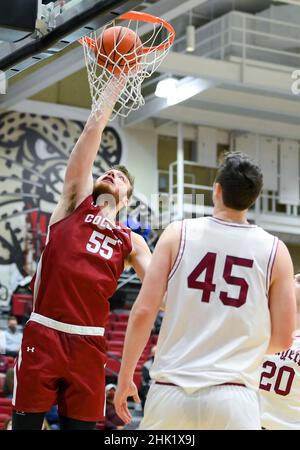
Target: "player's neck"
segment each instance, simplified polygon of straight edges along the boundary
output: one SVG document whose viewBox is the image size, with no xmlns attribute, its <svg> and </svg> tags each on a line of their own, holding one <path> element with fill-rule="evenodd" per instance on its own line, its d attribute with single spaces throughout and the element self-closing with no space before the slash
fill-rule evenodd
<svg viewBox="0 0 300 450">
<path fill-rule="evenodd" d="M 117 209 L 114 207 L 106 206 L 102 206 L 98 205 L 101 209 L 101 215 L 107 219 L 114 223 L 116 222 L 117 213 L 118 213 Z"/>
<path fill-rule="evenodd" d="M 223 207 L 217 206 L 215 206 L 213 212 L 213 217 L 229 222 L 235 223 L 248 224 L 247 217 L 247 211 L 239 211 Z"/>
</svg>

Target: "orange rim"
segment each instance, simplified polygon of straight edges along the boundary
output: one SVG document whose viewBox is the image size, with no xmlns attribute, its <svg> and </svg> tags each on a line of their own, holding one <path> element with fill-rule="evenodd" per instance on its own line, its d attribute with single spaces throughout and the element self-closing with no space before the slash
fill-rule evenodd
<svg viewBox="0 0 300 450">
<path fill-rule="evenodd" d="M 175 37 L 175 31 L 173 27 L 165 20 L 147 13 L 140 12 L 134 11 L 129 11 L 114 20 L 131 20 L 142 21 L 155 24 L 162 24 L 171 34 L 167 42 L 156 46 L 150 47 L 142 47 L 141 53 L 145 54 L 154 51 L 158 51 L 163 50 L 169 47 L 173 44 Z M 95 47 L 95 41 L 91 38 L 85 36 L 80 38 L 78 42 L 83 45 L 85 45 L 93 50 Z"/>
</svg>

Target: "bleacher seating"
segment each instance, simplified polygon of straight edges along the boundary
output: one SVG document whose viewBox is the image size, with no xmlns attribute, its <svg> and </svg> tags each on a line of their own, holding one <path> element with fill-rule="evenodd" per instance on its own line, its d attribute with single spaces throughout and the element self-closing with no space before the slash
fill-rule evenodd
<svg viewBox="0 0 300 450">
<path fill-rule="evenodd" d="M 110 331 L 109 334 L 109 339 L 112 340 L 124 340 L 125 338 L 125 331 Z"/>
<path fill-rule="evenodd" d="M 110 312 L 109 315 L 109 322 L 117 321 L 118 319 L 118 315 L 114 313 Z"/>
<path fill-rule="evenodd" d="M 109 317 L 109 321 L 106 328 L 107 354 L 108 358 L 106 368 L 106 373 L 108 377 L 112 376 L 113 374 L 117 375 L 120 369 L 120 366 L 124 343 L 127 326 L 129 315 L 126 313 L 110 313 Z M 138 389 L 140 389 L 142 380 L 142 367 L 149 358 L 151 347 L 157 343 L 157 336 L 151 336 L 137 364 L 134 376 L 134 381 L 136 384 Z"/>
<path fill-rule="evenodd" d="M 15 358 L 11 356 L 1 355 L 1 361 L 0 372 L 5 374 L 7 370 L 14 367 L 15 363 Z"/>
<path fill-rule="evenodd" d="M 124 340 L 111 340 L 107 342 L 107 347 L 108 351 L 122 351 L 124 343 Z"/>
<path fill-rule="evenodd" d="M 110 357 L 107 361 L 106 368 L 108 371 L 109 372 L 111 371 L 117 374 L 119 373 L 121 363 L 120 360 L 115 359 L 111 358 Z"/>
<path fill-rule="evenodd" d="M 140 390 L 142 381 L 142 375 L 141 371 L 137 371 L 137 369 L 134 374 L 134 375 L 133 379 L 135 384 L 136 384 L 138 390 Z"/>
<path fill-rule="evenodd" d="M 12 415 L 12 399 L 8 398 L 0 398 L 0 414 L 6 414 L 10 416 Z"/>
<path fill-rule="evenodd" d="M 32 310 L 32 302 L 33 298 L 32 295 L 24 294 L 13 294 L 12 297 L 12 307 L 11 312 L 13 315 L 18 317 L 29 316 Z"/>
<path fill-rule="evenodd" d="M 120 322 L 126 322 L 126 323 L 128 322 L 129 314 L 123 313 L 121 313 L 117 315 L 117 320 Z"/>
<path fill-rule="evenodd" d="M 113 322 L 110 326 L 111 327 L 110 329 L 114 331 L 126 331 L 127 327 L 127 322 Z"/>
<path fill-rule="evenodd" d="M 12 356 L 6 356 L 6 357 L 8 361 L 8 368 L 13 368 L 15 364 L 15 358 Z"/>
<path fill-rule="evenodd" d="M 0 429 L 3 430 L 5 422 L 9 417 L 10 419 L 10 414 L 0 414 Z"/>
<path fill-rule="evenodd" d="M 123 307 L 123 309 L 127 310 L 131 310 L 132 306 L 132 303 L 125 303 Z"/>
<path fill-rule="evenodd" d="M 114 351 L 111 350 L 107 350 L 107 355 L 108 357 L 117 358 L 121 358 L 122 356 L 122 351 L 118 351 L 114 350 Z"/>
<path fill-rule="evenodd" d="M 0 397 L 3 397 L 3 390 L 6 374 L 4 373 L 0 373 Z"/>
</svg>

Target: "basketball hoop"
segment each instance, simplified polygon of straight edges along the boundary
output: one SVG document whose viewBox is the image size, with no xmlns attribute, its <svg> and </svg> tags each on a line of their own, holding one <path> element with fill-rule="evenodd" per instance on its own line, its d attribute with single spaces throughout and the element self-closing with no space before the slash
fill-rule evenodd
<svg viewBox="0 0 300 450">
<path fill-rule="evenodd" d="M 145 103 L 141 90 L 141 85 L 145 78 L 149 78 L 157 69 L 170 50 L 175 38 L 175 30 L 169 23 L 162 19 L 143 12 L 130 11 L 120 16 L 100 29 L 92 32 L 89 36 L 82 37 L 79 41 L 83 46 L 92 102 L 92 113 L 100 112 L 104 103 L 114 107 L 110 119 L 111 121 L 117 116 L 127 117 L 131 111 L 136 110 Z M 117 103 L 113 105 L 117 96 Z"/>
</svg>

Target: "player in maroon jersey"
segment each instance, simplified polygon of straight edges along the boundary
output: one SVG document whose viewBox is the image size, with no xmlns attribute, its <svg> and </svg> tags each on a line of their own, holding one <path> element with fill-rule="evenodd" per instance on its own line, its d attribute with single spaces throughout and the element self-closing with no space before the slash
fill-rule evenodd
<svg viewBox="0 0 300 450">
<path fill-rule="evenodd" d="M 109 299 L 115 291 L 125 263 L 131 265 L 141 280 L 152 256 L 143 238 L 115 222 L 117 213 L 128 204 L 133 188 L 133 179 L 125 167 L 117 165 L 93 182 L 92 169 L 100 144 L 103 131 L 111 114 L 111 105 L 107 104 L 100 118 L 90 116 L 80 137 L 69 158 L 61 198 L 51 217 L 45 250 L 41 257 L 32 283 L 34 298 L 33 312 L 25 327 L 22 345 L 15 368 L 15 379 L 13 401 L 13 429 L 41 429 L 45 413 L 52 405 L 58 404 L 61 429 L 94 429 L 97 421 L 104 419 L 105 385 L 105 366 L 106 362 L 104 333 L 109 311 Z"/>
</svg>

